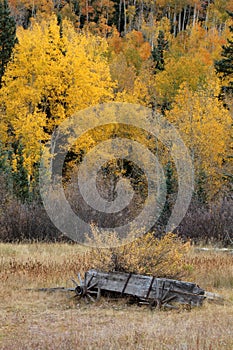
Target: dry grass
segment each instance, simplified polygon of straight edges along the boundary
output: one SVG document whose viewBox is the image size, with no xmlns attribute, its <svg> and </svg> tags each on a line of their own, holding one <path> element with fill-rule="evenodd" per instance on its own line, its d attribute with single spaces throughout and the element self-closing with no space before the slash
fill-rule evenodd
<svg viewBox="0 0 233 350">
<path fill-rule="evenodd" d="M 192 266 L 189 277 L 195 282 L 201 285 L 205 289 L 211 291 L 218 290 L 219 292 L 223 289 L 229 290 L 229 292 L 233 290 L 233 252 L 219 252 L 211 251 L 207 252 L 201 251 L 197 252 L 193 248 L 186 258 L 188 263 Z"/>
<path fill-rule="evenodd" d="M 1 310 L 0 319 L 0 348 L 12 350 L 38 349 L 88 349 L 141 349 L 208 350 L 233 349 L 233 255 L 225 253 L 197 252 L 191 251 L 186 258 L 188 263 L 194 265 L 187 273 L 187 279 L 197 282 L 200 286 L 224 295 L 228 301 L 223 305 L 217 305 L 205 303 L 203 307 L 189 311 L 182 309 L 170 311 L 152 311 L 145 307 L 129 306 L 123 301 L 109 301 L 105 299 L 100 300 L 97 305 L 87 305 L 82 301 L 78 305 L 65 293 L 45 293 L 25 290 L 25 288 L 60 286 L 72 286 L 68 279 L 78 271 L 85 271 L 85 248 L 76 245 L 56 244 L 43 244 L 21 245 L 0 244 L 1 268 L 0 306 Z"/>
</svg>

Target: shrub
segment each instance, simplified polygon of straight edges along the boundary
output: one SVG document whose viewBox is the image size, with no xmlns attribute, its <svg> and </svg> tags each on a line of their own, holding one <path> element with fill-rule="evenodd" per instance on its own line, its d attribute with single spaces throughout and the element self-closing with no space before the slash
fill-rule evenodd
<svg viewBox="0 0 233 350">
<path fill-rule="evenodd" d="M 0 241 L 5 242 L 39 241 L 53 241 L 62 240 L 61 235 L 54 225 L 53 225 L 41 203 L 35 200 L 31 202 L 22 202 L 8 191 L 5 178 L 0 176 L 0 180 L 1 184 L 0 189 L 0 195 L 2 199 L 0 203 Z"/>
<path fill-rule="evenodd" d="M 232 209 L 233 203 L 233 196 L 225 196 L 214 203 L 210 203 L 208 206 L 204 206 L 197 203 L 192 203 L 186 215 L 177 230 L 182 237 L 186 238 L 190 238 L 193 242 L 207 244 L 220 243 L 225 246 L 229 245 L 233 245 L 233 213 Z"/>
<path fill-rule="evenodd" d="M 90 244 L 95 244 L 97 247 L 94 247 L 87 253 L 89 257 L 89 264 L 90 268 L 100 269 L 108 272 L 113 271 L 118 271 L 136 273 L 157 276 L 155 277 L 178 278 L 185 275 L 187 268 L 184 260 L 184 256 L 189 249 L 190 245 L 189 243 L 183 243 L 181 239 L 176 235 L 172 233 L 167 233 L 160 239 L 155 237 L 153 233 L 149 233 L 133 240 L 129 243 L 124 244 L 119 240 L 115 234 L 108 233 L 103 235 L 94 227 L 92 239 L 89 239 Z"/>
</svg>

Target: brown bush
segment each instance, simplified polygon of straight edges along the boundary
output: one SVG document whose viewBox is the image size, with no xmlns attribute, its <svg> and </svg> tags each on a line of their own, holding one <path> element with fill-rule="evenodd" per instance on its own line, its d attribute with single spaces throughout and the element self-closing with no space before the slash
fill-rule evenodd
<svg viewBox="0 0 233 350">
<path fill-rule="evenodd" d="M 153 233 L 149 233 L 133 240 L 127 243 L 118 239 L 116 235 L 111 233 L 103 234 L 93 227 L 93 237 L 88 241 L 94 246 L 88 253 L 90 268 L 100 269 L 106 271 L 119 271 L 144 274 L 153 275 L 157 277 L 178 278 L 185 275 L 188 266 L 184 261 L 184 256 L 188 251 L 190 246 L 189 243 L 183 243 L 182 240 L 172 233 L 165 234 L 161 239 L 155 237 Z"/>
<path fill-rule="evenodd" d="M 54 227 L 42 205 L 37 201 L 23 203 L 18 199 L 8 192 L 4 178 L 1 178 L 0 197 L 1 195 L 2 200 L 0 204 L 0 241 L 6 242 L 29 241 L 33 241 L 37 240 L 42 241 L 55 241 L 60 239 L 61 235 L 58 230 Z"/>
<path fill-rule="evenodd" d="M 193 203 L 190 208 L 182 222 L 178 227 L 177 231 L 181 236 L 186 238 L 190 238 L 196 243 L 215 243 L 220 242 L 224 245 L 233 245 L 233 209 L 233 197 L 227 196 L 214 203 L 209 204 L 208 206 L 204 206 L 196 203 Z"/>
</svg>

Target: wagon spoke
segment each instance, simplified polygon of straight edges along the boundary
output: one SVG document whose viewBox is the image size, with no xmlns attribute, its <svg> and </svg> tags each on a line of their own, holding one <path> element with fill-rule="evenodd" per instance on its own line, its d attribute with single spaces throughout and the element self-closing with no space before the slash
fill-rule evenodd
<svg viewBox="0 0 233 350">
<path fill-rule="evenodd" d="M 87 287 L 89 287 L 92 280 L 94 276 L 93 274 L 89 279 L 87 283 L 86 284 Z M 85 277 L 86 279 L 86 275 L 85 273 Z"/>
<path fill-rule="evenodd" d="M 176 297 L 176 295 L 173 295 L 167 298 L 168 299 L 163 300 L 163 304 L 165 304 L 170 301 L 174 300 Z"/>
<path fill-rule="evenodd" d="M 87 297 L 93 302 L 97 301 L 89 294 L 87 294 Z"/>
<path fill-rule="evenodd" d="M 87 289 L 89 290 L 97 286 L 98 284 L 98 282 L 95 282 L 95 283 L 88 287 Z"/>
<path fill-rule="evenodd" d="M 159 299 L 162 300 L 163 296 L 164 286 L 165 288 L 165 283 L 163 280 L 162 285 L 162 287 L 160 297 Z"/>
<path fill-rule="evenodd" d="M 85 303 L 88 304 L 89 303 L 86 295 L 85 294 L 84 299 Z"/>
<path fill-rule="evenodd" d="M 78 273 L 78 277 L 80 284 L 80 286 L 84 285 L 84 283 L 81 277 L 80 273 Z"/>
<path fill-rule="evenodd" d="M 77 288 L 79 285 L 72 277 L 71 279 L 71 280 L 76 286 Z"/>
<path fill-rule="evenodd" d="M 164 296 L 162 296 L 162 301 L 164 301 L 168 295 L 171 290 L 171 288 L 167 288 L 169 289 L 165 292 Z"/>
<path fill-rule="evenodd" d="M 88 290 L 88 294 L 98 294 L 98 291 L 94 290 Z"/>
</svg>

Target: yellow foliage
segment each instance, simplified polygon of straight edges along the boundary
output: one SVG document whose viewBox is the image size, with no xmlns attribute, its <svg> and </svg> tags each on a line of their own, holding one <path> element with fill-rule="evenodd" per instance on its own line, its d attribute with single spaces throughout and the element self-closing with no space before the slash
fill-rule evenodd
<svg viewBox="0 0 233 350">
<path fill-rule="evenodd" d="M 207 82 L 209 81 L 209 76 L 215 75 L 214 62 L 216 59 L 220 59 L 222 49 L 222 45 L 226 43 L 226 39 L 228 34 L 228 29 L 224 29 L 220 34 L 217 28 L 212 28 L 207 32 L 201 25 L 197 24 L 189 28 L 184 32 L 182 31 L 176 38 L 172 38 L 169 42 L 169 49 L 165 54 L 165 70 L 156 74 L 156 91 L 158 103 L 168 102 L 172 103 L 181 85 L 186 82 L 192 91 L 196 91 L 203 88 L 208 88 Z"/>
<path fill-rule="evenodd" d="M 184 83 L 181 87 L 173 105 L 173 109 L 166 114 L 167 118 L 175 125 L 181 134 L 183 140 L 190 150 L 197 173 L 201 170 L 205 172 L 207 179 L 206 189 L 210 197 L 217 193 L 223 183 L 223 171 L 222 167 L 223 163 L 227 159 L 230 152 L 230 148 L 232 125 L 232 119 L 229 111 L 224 108 L 218 98 L 219 88 L 217 79 L 213 80 L 209 80 L 208 88 L 194 92 L 190 90 L 188 84 Z"/>
<path fill-rule="evenodd" d="M 170 21 L 167 17 L 163 16 L 160 21 L 155 19 L 152 25 L 151 21 L 149 22 L 145 22 L 147 21 L 143 20 L 142 25 L 142 31 L 143 35 L 146 39 L 152 46 L 157 44 L 157 40 L 159 32 L 159 31 L 163 31 L 166 39 L 170 42 L 171 42 L 173 37 L 171 33 L 171 25 Z"/>
<path fill-rule="evenodd" d="M 185 274 L 187 267 L 184 260 L 184 256 L 190 250 L 190 242 L 183 243 L 182 240 L 172 233 L 167 233 L 161 238 L 156 238 L 152 232 L 137 238 L 132 235 L 130 243 L 119 239 L 116 234 L 111 232 L 103 234 L 93 226 L 92 237 L 88 239 L 89 244 L 95 245 L 88 254 L 88 264 L 90 268 L 100 269 L 106 271 L 120 271 L 152 275 L 157 277 L 178 278 Z"/>
<path fill-rule="evenodd" d="M 212 67 L 206 64 L 198 57 L 192 57 L 188 56 L 176 57 L 171 57 L 166 60 L 165 70 L 161 72 L 156 75 L 156 90 L 158 102 L 161 103 L 164 101 L 174 102 L 173 101 L 182 83 L 186 82 L 191 90 L 195 91 L 204 85 L 209 75 L 212 74 Z"/>
<path fill-rule="evenodd" d="M 39 161 L 44 142 L 48 139 L 53 130 L 66 118 L 70 116 L 76 111 L 112 99 L 112 90 L 113 86 L 110 75 L 108 64 L 105 56 L 108 46 L 104 39 L 90 35 L 77 34 L 69 21 L 63 21 L 63 34 L 61 38 L 56 16 L 52 17 L 47 21 L 42 21 L 41 23 L 33 22 L 30 31 L 19 27 L 17 35 L 19 42 L 15 47 L 13 60 L 8 65 L 4 78 L 4 85 L 0 92 L 0 116 L 5 125 L 11 125 L 15 139 L 20 141 L 23 146 L 23 154 L 29 175 L 34 164 Z"/>
</svg>

